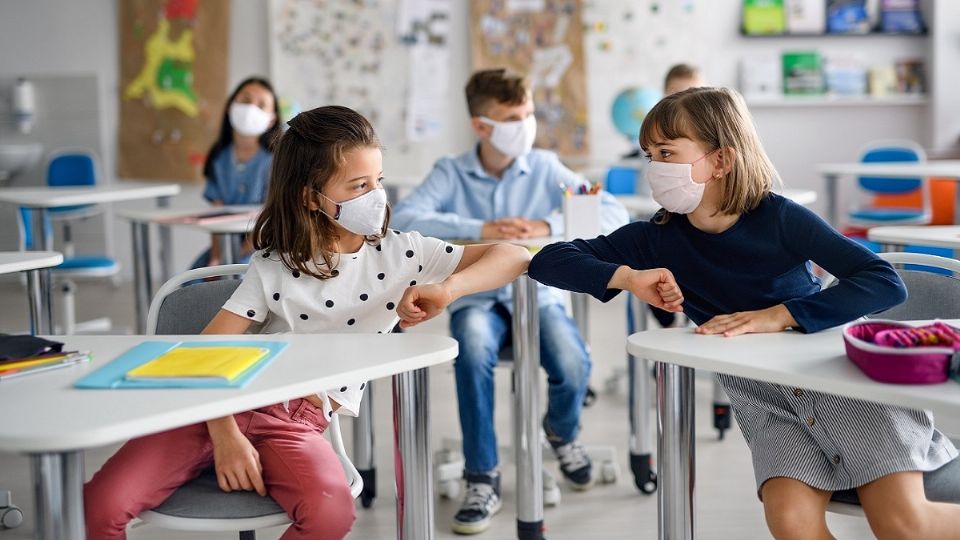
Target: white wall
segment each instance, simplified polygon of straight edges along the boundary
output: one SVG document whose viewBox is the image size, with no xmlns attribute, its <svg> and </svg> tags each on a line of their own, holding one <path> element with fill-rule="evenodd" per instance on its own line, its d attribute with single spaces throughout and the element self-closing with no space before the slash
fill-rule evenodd
<svg viewBox="0 0 960 540">
<path fill-rule="evenodd" d="M 877 138 L 906 137 L 940 149 L 951 145 L 960 130 L 960 102 L 954 98 L 960 83 L 960 38 L 960 1 L 936 0 L 936 18 L 928 16 L 934 34 L 929 38 L 898 38 L 892 37 L 805 39 L 794 38 L 748 39 L 738 35 L 740 0 L 701 0 L 695 3 L 702 15 L 696 24 L 676 29 L 650 29 L 670 35 L 679 34 L 692 41 L 696 58 L 661 58 L 664 64 L 684 60 L 700 64 L 712 84 L 735 85 L 738 59 L 745 53 L 784 47 L 816 48 L 825 53 L 852 52 L 873 60 L 887 60 L 904 56 L 926 55 L 937 72 L 932 74 L 934 94 L 931 105 L 919 107 L 850 107 L 823 109 L 756 108 L 753 112 L 767 148 L 789 186 L 818 188 L 822 185 L 813 168 L 816 162 L 852 159 L 863 142 Z M 0 80 L 25 75 L 94 74 L 97 79 L 103 155 L 108 182 L 112 182 L 116 159 L 118 61 L 116 0 L 32 0 L 28 2 L 3 2 L 0 6 Z M 438 141 L 406 147 L 388 144 L 385 158 L 388 175 L 423 175 L 437 156 L 461 151 L 470 144 L 461 90 L 469 74 L 469 38 L 468 1 L 452 0 L 450 98 L 447 107 L 450 123 Z M 231 2 L 228 79 L 231 86 L 250 74 L 269 75 L 266 3 L 248 0 Z M 614 159 L 626 150 L 629 144 L 608 125 L 609 101 L 631 78 L 631 73 L 609 66 L 592 75 L 589 85 L 593 157 L 604 161 Z M 198 234 L 176 232 L 174 267 L 185 268 L 207 240 Z M 129 271 L 129 227 L 124 221 L 114 224 L 114 253 Z M 200 186 L 186 185 L 177 203 L 196 205 L 200 200 Z M 650 3 L 637 0 L 594 0 L 595 2 L 633 3 L 639 11 Z M 641 84 L 659 84 L 661 75 L 647 74 Z"/>
</svg>

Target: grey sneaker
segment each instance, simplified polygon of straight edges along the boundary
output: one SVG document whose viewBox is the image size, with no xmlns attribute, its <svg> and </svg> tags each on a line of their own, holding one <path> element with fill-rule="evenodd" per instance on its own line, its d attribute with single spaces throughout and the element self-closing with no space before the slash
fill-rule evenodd
<svg viewBox="0 0 960 540">
<path fill-rule="evenodd" d="M 477 534 L 484 531 L 489 527 L 492 516 L 499 512 L 502 506 L 500 495 L 500 474 L 476 474 L 464 473 L 467 484 L 465 497 L 460 509 L 454 517 L 452 528 L 454 533 L 465 535 Z"/>
<path fill-rule="evenodd" d="M 576 441 L 565 441 L 552 430 L 544 419 L 542 424 L 548 440 L 558 460 L 561 472 L 573 489 L 579 491 L 585 491 L 593 487 L 592 463 L 583 446 Z"/>
</svg>

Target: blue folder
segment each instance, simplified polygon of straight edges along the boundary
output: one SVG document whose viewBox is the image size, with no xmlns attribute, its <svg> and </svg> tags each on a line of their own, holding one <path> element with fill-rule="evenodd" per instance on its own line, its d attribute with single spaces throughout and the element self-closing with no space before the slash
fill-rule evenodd
<svg viewBox="0 0 960 540">
<path fill-rule="evenodd" d="M 105 389 L 128 388 L 134 389 L 155 388 L 242 388 L 251 380 L 287 346 L 287 342 L 271 341 L 209 341 L 187 342 L 165 341 L 146 341 L 127 351 L 112 361 L 83 378 L 74 383 L 74 388 L 85 389 Z M 151 381 L 130 381 L 125 379 L 126 374 L 131 370 L 162 355 L 176 347 L 236 347 L 239 346 L 264 348 L 269 351 L 264 357 L 233 381 L 216 380 L 204 381 L 165 381 L 161 380 Z"/>
</svg>

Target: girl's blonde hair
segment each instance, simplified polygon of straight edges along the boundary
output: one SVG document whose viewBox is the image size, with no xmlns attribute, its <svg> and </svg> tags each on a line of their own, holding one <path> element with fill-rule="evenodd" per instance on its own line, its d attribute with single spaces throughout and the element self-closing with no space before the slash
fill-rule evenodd
<svg viewBox="0 0 960 540">
<path fill-rule="evenodd" d="M 301 113 L 287 123 L 289 127 L 275 143 L 269 188 L 264 207 L 255 224 L 252 235 L 255 249 L 266 251 L 265 256 L 275 252 L 287 268 L 320 279 L 328 279 L 338 275 L 336 254 L 331 249 L 340 238 L 334 222 L 322 212 L 310 210 L 305 204 L 304 192 L 320 192 L 335 176 L 346 161 L 346 153 L 358 148 L 380 148 L 380 143 L 370 123 L 356 111 L 343 106 L 325 106 Z M 388 205 L 386 218 L 380 233 L 364 237 L 367 243 L 377 245 L 387 230 L 391 212 Z"/>
<path fill-rule="evenodd" d="M 685 138 L 703 143 L 713 150 L 729 148 L 733 150 L 734 156 L 731 170 L 722 181 L 720 202 L 718 210 L 720 214 L 737 215 L 753 210 L 772 189 L 774 182 L 780 185 L 780 177 L 764 150 L 744 100 L 738 92 L 727 88 L 698 87 L 685 90 L 665 97 L 650 110 L 642 124 L 639 140 L 641 148 L 646 152 L 654 143 L 672 139 Z"/>
</svg>

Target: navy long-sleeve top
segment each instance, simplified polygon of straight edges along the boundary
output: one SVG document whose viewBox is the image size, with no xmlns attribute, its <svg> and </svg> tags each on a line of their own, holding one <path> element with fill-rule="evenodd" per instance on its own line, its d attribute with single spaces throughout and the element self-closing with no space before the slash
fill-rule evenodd
<svg viewBox="0 0 960 540">
<path fill-rule="evenodd" d="M 665 267 L 673 273 L 684 295 L 684 312 L 696 324 L 702 324 L 717 315 L 768 308 L 783 303 L 798 323 L 800 331 L 815 332 L 897 305 L 906 299 L 906 289 L 892 266 L 858 244 L 843 236 L 809 210 L 776 194 L 769 194 L 756 209 L 743 214 L 728 230 L 715 234 L 704 232 L 693 226 L 685 215 L 672 215 L 668 223 L 637 222 L 625 226 L 607 236 L 549 245 L 534 257 L 529 268 L 529 275 L 544 284 L 574 291 L 589 293 L 605 303 L 621 291 L 606 288 L 615 271 L 623 264 L 635 269 Z M 838 284 L 823 291 L 809 261 L 814 262 L 838 278 Z"/>
</svg>

